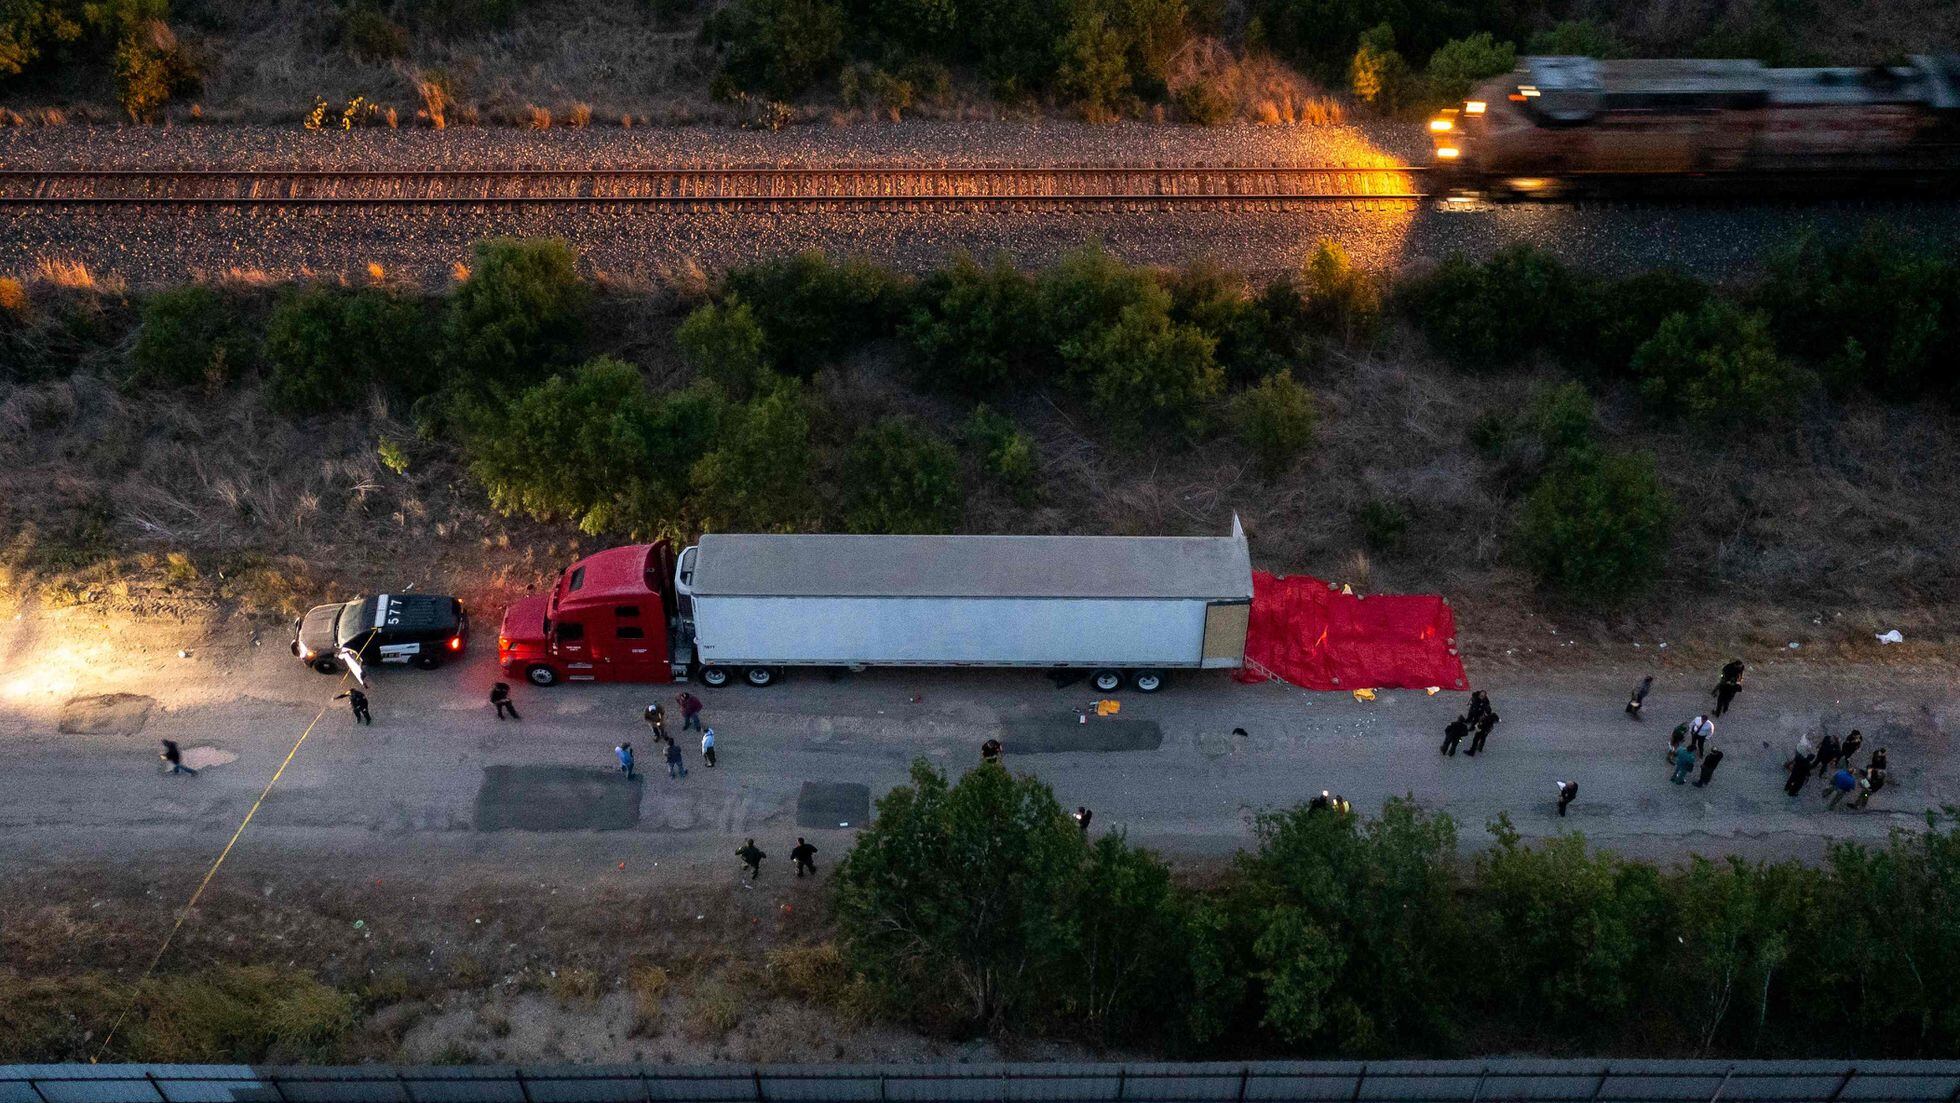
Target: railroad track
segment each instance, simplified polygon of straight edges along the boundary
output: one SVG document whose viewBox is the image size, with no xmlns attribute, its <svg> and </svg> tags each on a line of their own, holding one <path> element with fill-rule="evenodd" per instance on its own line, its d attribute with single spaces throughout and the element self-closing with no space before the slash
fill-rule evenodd
<svg viewBox="0 0 1960 1103">
<path fill-rule="evenodd" d="M 1407 209 L 1423 200 L 1422 169 L 1334 166 L 1220 166 L 1088 165 L 958 168 L 834 167 L 764 167 L 450 170 L 180 169 L 62 170 L 0 169 L 0 205 L 59 206 L 246 206 L 651 205 L 683 209 L 736 208 L 953 208 L 1068 209 L 1105 206 L 1250 207 L 1338 206 L 1365 209 Z"/>
</svg>

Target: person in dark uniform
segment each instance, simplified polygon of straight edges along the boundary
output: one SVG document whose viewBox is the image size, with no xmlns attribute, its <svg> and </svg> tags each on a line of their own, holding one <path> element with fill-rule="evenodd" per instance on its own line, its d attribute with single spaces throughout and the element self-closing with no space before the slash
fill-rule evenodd
<svg viewBox="0 0 1960 1103">
<path fill-rule="evenodd" d="M 1329 790 L 1322 790 L 1319 794 L 1311 799 L 1308 804 L 1309 813 L 1328 811 L 1335 807 Z"/>
<path fill-rule="evenodd" d="M 1500 717 L 1487 707 L 1483 714 L 1475 720 L 1475 732 L 1467 754 L 1473 756 L 1483 750 L 1487 739 L 1496 725 L 1500 722 Z"/>
<path fill-rule="evenodd" d="M 345 698 L 349 700 L 350 706 L 354 719 L 357 724 L 371 725 L 371 716 L 368 699 L 364 692 L 356 688 L 351 688 L 337 696 L 333 699 Z"/>
<path fill-rule="evenodd" d="M 981 749 L 983 762 L 992 762 L 996 763 L 1000 760 L 1003 750 L 1003 745 L 998 739 L 989 737 L 983 744 Z"/>
<path fill-rule="evenodd" d="M 1085 838 L 1089 831 L 1091 821 L 1093 817 L 1093 812 L 1085 806 L 1079 806 L 1073 816 Z"/>
<path fill-rule="evenodd" d="M 743 847 L 737 850 L 737 856 L 741 859 L 751 881 L 755 880 L 759 875 L 760 863 L 767 855 L 757 847 L 753 838 L 748 838 Z"/>
<path fill-rule="evenodd" d="M 1455 756 L 1458 744 L 1469 734 L 1469 726 L 1464 716 L 1460 716 L 1446 726 L 1440 752 L 1450 756 Z"/>
<path fill-rule="evenodd" d="M 1820 742 L 1816 757 L 1819 778 L 1826 777 L 1833 771 L 1841 756 L 1841 744 L 1835 736 L 1827 733 Z"/>
<path fill-rule="evenodd" d="M 807 873 L 812 876 L 816 876 L 816 869 L 814 863 L 815 847 L 807 843 L 803 837 L 798 837 L 796 846 L 791 850 L 790 855 L 794 864 L 797 878 L 801 878 Z"/>
<path fill-rule="evenodd" d="M 1786 793 L 1793 797 L 1797 796 L 1810 776 L 1810 772 L 1816 761 L 1816 756 L 1809 754 L 1799 754 L 1793 757 L 1789 768 L 1790 772 L 1785 787 Z"/>
<path fill-rule="evenodd" d="M 1486 691 L 1472 691 L 1467 713 L 1463 716 L 1467 723 L 1476 726 L 1482 717 L 1493 712 Z"/>
<path fill-rule="evenodd" d="M 174 741 L 165 738 L 161 743 L 160 759 L 168 766 L 167 774 L 172 775 L 180 773 L 186 773 L 196 777 L 197 770 L 183 765 L 179 745 Z"/>
<path fill-rule="evenodd" d="M 1559 795 L 1557 805 L 1557 815 L 1564 818 L 1567 814 L 1567 809 L 1576 797 L 1579 788 L 1577 783 L 1573 781 L 1560 781 L 1558 785 Z"/>
<path fill-rule="evenodd" d="M 1713 692 L 1716 699 L 1716 705 L 1713 715 L 1718 718 L 1724 715 L 1733 699 L 1741 690 L 1744 665 L 1738 658 L 1727 663 L 1722 669 L 1719 681 Z"/>
<path fill-rule="evenodd" d="M 1711 749 L 1701 761 L 1699 778 L 1693 783 L 1696 787 L 1704 787 L 1708 785 L 1724 755 L 1720 749 Z"/>
<path fill-rule="evenodd" d="M 1645 698 L 1650 692 L 1654 679 L 1652 675 L 1646 675 L 1631 693 L 1625 709 L 1626 714 L 1637 720 L 1641 719 L 1641 712 Z"/>
<path fill-rule="evenodd" d="M 1855 758 L 1861 749 L 1864 740 L 1861 731 L 1853 728 L 1842 742 L 1840 750 L 1840 761 L 1847 765 L 1853 764 Z"/>
<path fill-rule="evenodd" d="M 506 712 L 512 720 L 521 720 L 521 717 L 510 701 L 510 686 L 506 682 L 499 681 L 494 683 L 489 695 L 490 702 L 495 706 L 497 719 L 501 721 L 505 718 Z"/>
</svg>

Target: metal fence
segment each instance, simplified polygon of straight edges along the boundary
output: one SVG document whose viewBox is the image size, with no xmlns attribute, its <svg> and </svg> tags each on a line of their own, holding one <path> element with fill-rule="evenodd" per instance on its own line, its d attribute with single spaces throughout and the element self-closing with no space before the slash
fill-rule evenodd
<svg viewBox="0 0 1960 1103">
<path fill-rule="evenodd" d="M 405 1067 L 383 1066 L 266 1068 L 237 1065 L 0 1065 L 0 1103 L 602 1103 L 1278 1103 L 1313 1101 L 1421 1103 L 1567 1103 L 1684 1103 L 1688 1101 L 1960 1103 L 1960 1062 L 1777 1062 L 1536 1060 L 1215 1064 L 1016 1064 L 929 1066 L 697 1066 Z"/>
</svg>

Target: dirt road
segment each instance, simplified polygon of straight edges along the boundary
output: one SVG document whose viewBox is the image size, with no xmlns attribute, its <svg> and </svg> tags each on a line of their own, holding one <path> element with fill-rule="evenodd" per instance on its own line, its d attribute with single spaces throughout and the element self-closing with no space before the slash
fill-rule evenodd
<svg viewBox="0 0 1960 1103">
<path fill-rule="evenodd" d="M 494 641 L 480 633 L 466 662 L 434 672 L 389 668 L 373 679 L 374 726 L 355 727 L 333 680 L 299 666 L 275 631 L 258 638 L 238 620 L 212 630 L 105 623 L 82 612 L 29 612 L 0 619 L 0 739 L 8 773 L 0 825 L 9 841 L 0 868 L 70 862 L 176 863 L 217 853 L 314 716 L 322 715 L 249 830 L 234 860 L 352 876 L 445 877 L 478 868 L 551 882 L 618 866 L 655 880 L 721 878 L 735 872 L 734 848 L 755 835 L 780 877 L 796 834 L 810 836 L 825 863 L 840 857 L 876 796 L 902 781 L 913 758 L 964 770 L 989 734 L 1004 740 L 1009 766 L 1048 780 L 1065 806 L 1090 805 L 1098 830 L 1117 830 L 1179 858 L 1219 856 L 1247 844 L 1249 817 L 1332 788 L 1365 810 L 1404 792 L 1459 819 L 1468 846 L 1483 842 L 1483 824 L 1505 812 L 1528 837 L 1570 828 L 1630 853 L 1672 858 L 1692 852 L 1816 856 L 1831 838 L 1876 839 L 1954 798 L 1957 777 L 1945 746 L 1958 714 L 1949 681 L 1854 668 L 1830 676 L 1794 663 L 1760 662 L 1715 740 L 1727 756 L 1710 789 L 1669 785 L 1662 759 L 1667 731 L 1703 706 L 1708 678 L 1663 670 L 1640 725 L 1620 712 L 1634 669 L 1538 680 L 1504 673 L 1487 684 L 1503 720 L 1483 757 L 1440 757 L 1438 735 L 1464 695 L 1385 690 L 1374 702 L 1191 674 L 1154 696 L 1125 694 L 1117 717 L 1077 719 L 1097 695 L 1083 682 L 1060 689 L 1039 672 L 875 672 L 835 679 L 804 672 L 771 689 L 702 690 L 721 765 L 705 769 L 692 732 L 683 741 L 689 775 L 673 781 L 653 751 L 639 711 L 674 687 L 589 685 L 515 690 L 523 721 L 496 721 L 484 697 L 494 676 Z M 1798 733 L 1859 727 L 1890 752 L 1894 781 L 1865 813 L 1825 812 L 1819 783 L 1787 799 L 1779 767 Z M 174 738 L 203 772 L 194 778 L 159 773 L 157 739 Z M 638 747 L 642 779 L 630 784 L 613 768 L 612 748 L 624 739 Z M 1568 820 L 1554 818 L 1554 783 L 1571 778 L 1582 787 Z"/>
</svg>

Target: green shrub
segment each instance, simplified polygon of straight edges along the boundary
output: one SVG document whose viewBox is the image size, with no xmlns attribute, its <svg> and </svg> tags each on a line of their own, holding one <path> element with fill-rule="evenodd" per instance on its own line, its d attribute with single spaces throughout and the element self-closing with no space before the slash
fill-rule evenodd
<svg viewBox="0 0 1960 1103">
<path fill-rule="evenodd" d="M 1126 43 L 1121 33 L 1111 25 L 1107 13 L 1096 6 L 1083 4 L 1076 7 L 1075 16 L 1058 50 L 1061 61 L 1055 80 L 1056 91 L 1060 96 L 1081 108 L 1092 120 L 1109 118 L 1117 113 L 1130 93 L 1132 81 L 1126 58 Z"/>
<path fill-rule="evenodd" d="M 1722 300 L 1710 300 L 1692 313 L 1671 314 L 1634 355 L 1631 366 L 1643 399 L 1658 412 L 1677 413 L 1713 424 L 1732 425 L 1789 413 L 1798 398 L 1802 375 L 1778 355 L 1763 316 L 1745 312 Z"/>
<path fill-rule="evenodd" d="M 466 454 L 471 474 L 484 485 L 495 509 L 547 521 L 566 520 L 590 534 L 665 535 L 684 530 L 680 516 L 688 466 L 718 435 L 722 400 L 712 391 L 684 391 L 659 399 L 649 392 L 637 367 L 601 357 L 566 375 L 555 375 L 515 396 L 506 406 L 475 406 L 466 415 Z"/>
<path fill-rule="evenodd" d="M 1563 347 L 1576 319 L 1584 318 L 1582 289 L 1566 268 L 1547 254 L 1523 245 L 1504 249 L 1482 265 L 1452 254 L 1436 271 L 1408 286 L 1407 298 L 1431 345 L 1444 355 L 1467 366 L 1484 368 L 1509 364 L 1540 348 Z"/>
<path fill-rule="evenodd" d="M 1334 241 L 1323 239 L 1316 242 L 1313 253 L 1302 267 L 1298 282 L 1305 319 L 1316 333 L 1335 337 L 1349 344 L 1373 339 L 1379 328 L 1383 303 L 1382 283 L 1379 277 L 1355 266 L 1345 249 Z"/>
<path fill-rule="evenodd" d="M 1376 498 L 1366 501 L 1356 512 L 1356 522 L 1360 530 L 1363 545 L 1375 553 L 1388 553 L 1399 549 L 1405 540 L 1411 521 L 1408 510 L 1397 502 Z"/>
<path fill-rule="evenodd" d="M 1574 381 L 1539 391 L 1533 398 L 1527 416 L 1531 430 L 1542 444 L 1548 458 L 1554 458 L 1593 448 L 1596 419 L 1594 399 L 1582 385 Z"/>
<path fill-rule="evenodd" d="M 409 44 L 408 30 L 392 20 L 369 0 L 357 0 L 341 10 L 339 36 L 341 47 L 356 58 L 371 61 L 387 61 L 407 56 Z"/>
<path fill-rule="evenodd" d="M 295 1063 L 331 1059 L 353 1027 L 358 1002 L 355 996 L 323 984 L 309 974 L 268 966 L 221 965 L 201 972 L 151 978 L 142 987 L 118 1047 L 129 1060 L 257 1063 Z"/>
<path fill-rule="evenodd" d="M 885 268 L 855 258 L 834 263 L 819 251 L 807 251 L 794 257 L 769 261 L 733 270 L 726 280 L 726 291 L 747 304 L 764 333 L 766 347 L 777 369 L 804 378 L 860 343 L 892 335 L 904 305 L 904 288 L 897 276 Z"/>
<path fill-rule="evenodd" d="M 1660 574 L 1675 506 L 1647 455 L 1603 454 L 1595 450 L 1583 450 L 1558 460 L 1526 497 L 1516 536 L 1519 555 L 1535 572 L 1540 582 L 1573 602 L 1589 606 L 1613 607 L 1637 595 Z"/>
<path fill-rule="evenodd" d="M 811 486 L 810 415 L 800 386 L 793 380 L 782 380 L 745 406 L 728 411 L 710 448 L 691 468 L 696 508 L 704 529 L 711 531 L 796 531 L 810 527 L 822 512 Z"/>
<path fill-rule="evenodd" d="M 1266 299 L 1254 296 L 1244 275 L 1211 260 L 1197 260 L 1174 272 L 1168 283 L 1173 321 L 1194 326 L 1218 342 L 1214 353 L 1230 384 L 1244 385 L 1286 368 L 1290 356 L 1286 355 L 1287 336 L 1277 324 Z"/>
<path fill-rule="evenodd" d="M 1018 428 L 1012 418 L 992 410 L 983 404 L 976 407 L 961 429 L 961 436 L 976 454 L 979 469 L 997 486 L 1023 505 L 1033 504 L 1034 485 L 1038 472 L 1039 460 L 1033 440 Z"/>
<path fill-rule="evenodd" d="M 1199 79 L 1176 91 L 1173 99 L 1181 116 L 1185 121 L 1204 126 L 1220 126 L 1235 121 L 1239 111 L 1237 99 L 1214 79 Z"/>
<path fill-rule="evenodd" d="M 444 331 L 445 358 L 452 374 L 465 384 L 512 385 L 538 380 L 576 357 L 583 336 L 589 288 L 577 273 L 577 257 L 565 242 L 555 239 L 494 238 L 476 243 L 471 275 L 451 295 Z"/>
<path fill-rule="evenodd" d="M 964 511 L 964 490 L 961 484 L 958 455 L 950 444 L 912 423 L 900 418 L 886 418 L 859 433 L 849 448 L 842 477 L 846 492 L 844 523 L 850 531 L 860 533 L 943 533 L 956 528 Z"/>
<path fill-rule="evenodd" d="M 1566 20 L 1532 34 L 1525 51 L 1532 56 L 1581 56 L 1602 59 L 1626 57 L 1626 48 L 1611 26 L 1589 20 Z"/>
<path fill-rule="evenodd" d="M 1145 449 L 1166 441 L 1180 443 L 1195 439 L 1205 428 L 1209 403 L 1223 390 L 1224 374 L 1214 360 L 1215 341 L 1194 326 L 1173 324 L 1166 307 L 1167 295 L 1155 288 L 1156 296 L 1125 308 L 1112 325 L 1068 340 L 1062 348 L 1073 377 L 1085 380 L 1091 409 L 1102 422 L 1110 437 L 1132 448 Z"/>
<path fill-rule="evenodd" d="M 1671 314 L 1696 312 L 1709 298 L 1711 289 L 1702 281 L 1673 269 L 1658 269 L 1598 286 L 1591 295 L 1592 322 L 1571 327 L 1566 341 L 1568 354 L 1578 361 L 1589 364 L 1610 378 L 1630 375 L 1633 356 Z"/>
<path fill-rule="evenodd" d="M 1036 282 L 1041 325 L 1048 336 L 1047 343 L 1052 349 L 1115 324 L 1124 310 L 1134 304 L 1150 304 L 1154 309 L 1170 310 L 1170 297 L 1158 286 L 1147 271 L 1124 264 L 1099 245 L 1092 244 L 1065 253 L 1057 263 L 1040 274 Z"/>
<path fill-rule="evenodd" d="M 318 286 L 285 295 L 267 321 L 263 354 L 269 368 L 268 395 L 274 407 L 296 415 L 349 407 L 361 401 L 373 386 L 411 397 L 434 392 L 439 386 L 424 340 L 427 327 L 421 303 L 380 288 L 352 289 Z"/>
<path fill-rule="evenodd" d="M 975 397 L 992 396 L 1031 379 L 1046 360 L 1035 285 L 1003 256 L 984 267 L 961 255 L 953 263 L 927 277 L 917 290 L 912 311 L 901 332 L 919 357 L 920 376 L 931 387 Z"/>
<path fill-rule="evenodd" d="M 834 74 L 841 60 L 846 31 L 843 9 L 828 0 L 740 0 L 716 12 L 703 26 L 702 37 L 721 54 L 721 72 L 739 88 L 767 94 L 778 99 L 791 99 Z"/>
<path fill-rule="evenodd" d="M 883 68 L 866 63 L 859 63 L 845 69 L 839 79 L 840 96 L 847 105 L 884 114 L 896 121 L 914 103 L 916 91 L 912 83 Z"/>
<path fill-rule="evenodd" d="M 167 25 L 160 20 L 151 20 L 126 31 L 113 53 L 112 67 L 117 99 L 132 121 L 143 122 L 154 121 L 171 98 L 196 91 L 201 82 L 197 66 Z"/>
<path fill-rule="evenodd" d="M 1431 99 L 1446 103 L 1454 103 L 1464 100 L 1473 86 L 1484 79 L 1512 71 L 1516 62 L 1516 50 L 1511 42 L 1497 42 L 1487 30 L 1470 36 L 1447 42 L 1432 54 L 1424 73 Z"/>
<path fill-rule="evenodd" d="M 718 385 L 727 395 L 744 401 L 752 395 L 768 370 L 769 361 L 764 333 L 747 304 L 738 297 L 731 297 L 722 303 L 704 305 L 691 312 L 676 332 L 676 342 L 683 356 L 702 376 Z"/>
<path fill-rule="evenodd" d="M 214 387 L 235 379 L 252 365 L 255 350 L 250 336 L 239 318 L 238 305 L 210 288 L 192 284 L 150 294 L 141 307 L 139 328 L 131 354 L 130 382 L 139 385 L 200 386 Z"/>
<path fill-rule="evenodd" d="M 1381 23 L 1361 35 L 1349 66 L 1348 87 L 1357 99 L 1386 113 L 1395 113 L 1410 105 L 1414 97 L 1414 80 L 1407 63 L 1395 47 L 1395 30 L 1389 23 Z"/>
<path fill-rule="evenodd" d="M 1253 455 L 1259 468 L 1268 475 L 1280 473 L 1311 443 L 1317 418 L 1317 412 L 1311 393 L 1293 379 L 1289 372 L 1281 371 L 1267 377 L 1235 397 L 1230 405 L 1233 427 Z"/>
</svg>

